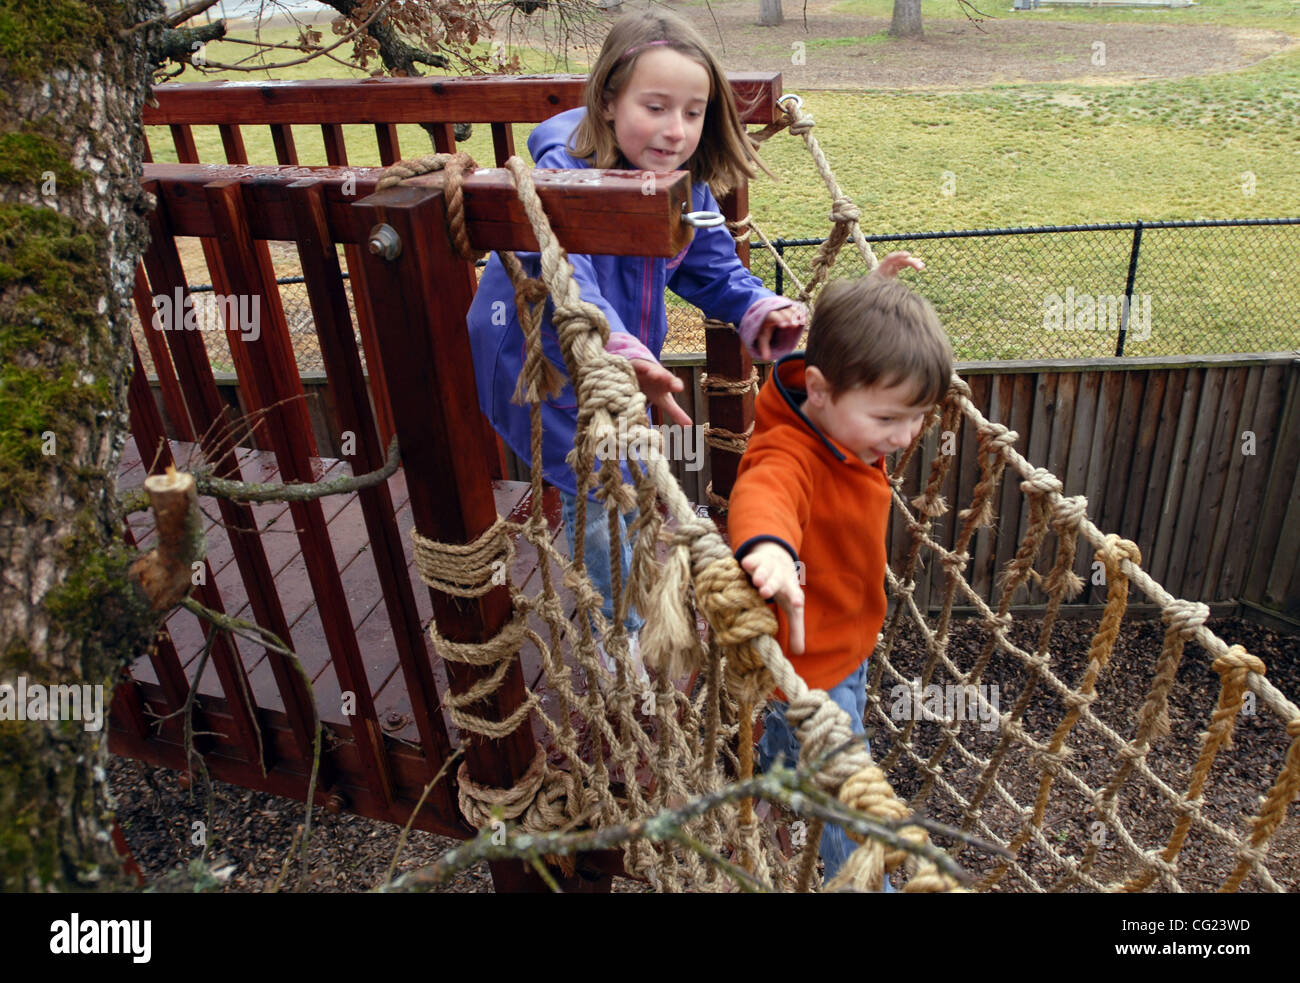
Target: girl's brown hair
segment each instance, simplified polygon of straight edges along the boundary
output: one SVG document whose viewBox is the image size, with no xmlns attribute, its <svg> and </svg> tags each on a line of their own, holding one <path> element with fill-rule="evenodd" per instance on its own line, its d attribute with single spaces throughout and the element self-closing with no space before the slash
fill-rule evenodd
<svg viewBox="0 0 1300 983">
<path fill-rule="evenodd" d="M 604 111 L 628 83 L 640 54 L 653 42 L 661 42 L 706 68 L 710 82 L 709 100 L 698 147 L 687 164 L 693 183 L 707 183 L 718 199 L 757 174 L 756 168 L 776 179 L 763 164 L 742 123 L 731 88 L 722 69 L 695 28 L 677 16 L 661 9 L 626 14 L 615 22 L 588 77 L 586 92 L 586 115 L 574 132 L 569 149 L 574 156 L 586 160 L 595 168 L 618 168 L 626 165 L 615 140 L 612 123 L 604 118 Z"/>
<path fill-rule="evenodd" d="M 952 372 L 952 349 L 933 306 L 899 280 L 870 275 L 857 279 L 834 280 L 826 285 L 817 299 L 810 326 L 805 363 L 820 370 L 828 382 L 832 398 L 859 386 L 892 386 L 907 382 L 915 397 L 910 405 L 933 405 L 947 392 Z"/>
</svg>

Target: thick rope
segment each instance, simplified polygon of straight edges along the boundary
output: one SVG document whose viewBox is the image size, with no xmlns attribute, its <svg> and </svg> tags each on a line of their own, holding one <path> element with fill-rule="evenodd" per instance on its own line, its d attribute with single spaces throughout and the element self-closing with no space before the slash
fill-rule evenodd
<svg viewBox="0 0 1300 983">
<path fill-rule="evenodd" d="M 910 747 L 914 718 L 900 728 L 883 721 L 895 741 L 885 766 L 906 755 L 926 776 L 918 802 L 938 788 L 959 805 L 968 827 L 1005 846 L 982 814 L 980 801 L 990 795 L 1025 816 L 1014 849 L 1031 841 L 1066 874 L 1060 883 L 1105 889 L 1089 872 L 1097 850 L 1086 851 L 1082 864 L 1058 851 L 1041 830 L 1048 795 L 1059 782 L 1088 799 L 1143 871 L 1124 885 L 1139 890 L 1158 877 L 1168 889 L 1179 890 L 1174 859 L 1192 826 L 1236 847 L 1239 862 L 1222 889 L 1235 890 L 1252 871 L 1270 889 L 1278 889 L 1263 863 L 1266 847 L 1300 786 L 1300 711 L 1262 677 L 1262 663 L 1206 630 L 1200 608 L 1172 598 L 1140 569 L 1136 547 L 1100 532 L 1087 518 L 1084 499 L 1064 497 L 1060 480 L 1024 460 L 1013 448 L 1018 435 L 984 419 L 957 377 L 941 411 L 945 430 L 972 424 L 980 442 L 981 475 L 952 550 L 934 542 L 929 523 L 948 510 L 939 490 L 951 461 L 936 458 L 913 519 L 894 490 L 912 544 L 902 581 L 887 571 L 890 592 L 898 603 L 873 663 L 868 703 L 878 711 L 880 681 L 901 678 L 887 657 L 904 616 L 918 624 L 929 654 L 924 679 L 941 669 L 968 683 L 977 680 L 997 648 L 1013 654 L 1031 670 L 1027 692 L 998 720 L 999 741 L 991 759 L 977 759 L 958 740 L 958 727 L 944 724 L 941 748 L 924 761 Z M 688 584 L 713 632 L 701 704 L 691 704 L 661 677 L 658 693 L 690 713 L 682 721 L 662 706 L 656 718 L 668 726 L 652 748 L 632 715 L 620 616 L 610 650 L 620 667 L 609 705 L 618 722 L 618 736 L 601 715 L 588 717 L 626 777 L 640 755 L 648 755 L 661 779 L 653 801 L 690 792 L 679 776 L 688 772 L 696 789 L 717 781 L 715 746 L 748 774 L 748 765 L 719 741 L 736 732 L 775 683 L 791 698 L 790 718 L 803 744 L 803 764 L 849 741 L 848 717 L 817 690 L 810 693 L 768 635 L 775 624 L 710 524 L 694 515 L 661 458 L 633 468 L 635 492 L 623 486 L 620 468 L 608 461 L 593 475 L 596 446 L 618 432 L 629 445 L 645 427 L 644 401 L 627 366 L 602 350 L 609 331 L 598 310 L 582 301 L 520 161 L 508 162 L 542 249 L 542 278 L 531 280 L 509 266 L 526 335 L 536 326 L 547 294 L 555 298 L 555 324 L 581 409 L 572 465 L 591 480 L 609 511 L 638 505 L 641 534 L 626 591 L 615 574 L 616 612 L 655 598 L 655 569 L 643 537 L 659 528 L 643 515 L 662 499 L 674 524 L 670 588 L 653 622 L 662 625 L 658 662 L 683 647 L 696 665 L 703 652 L 694 631 Z M 1227 744 L 1247 688 L 1285 722 L 1290 743 L 1285 763 L 1254 820 L 1248 842 L 1203 816 L 1199 800 L 1216 755 Z M 1113 649 L 1129 582 L 1160 603 L 1170 628 L 1133 739 L 1127 742 L 1091 712 L 1097 682 Z M 612 796 L 600 748 L 589 766 L 567 740 L 563 748 L 573 770 L 557 780 L 531 771 L 513 790 L 469 791 L 462 809 L 507 808 L 552 824 L 611 821 L 649 807 L 632 777 L 627 803 Z M 1222 693 L 1185 797 L 1171 788 L 1145 763 L 1151 746 L 1167 730 L 1169 690 L 1186 640 L 1195 640 L 1211 653 L 1223 678 Z M 469 692 L 449 700 L 454 720 L 466 704 L 491 694 L 509 665 L 498 656 L 530 639 L 543 651 L 561 698 L 592 714 L 603 702 L 568 688 L 569 670 L 559 655 L 559 633 L 577 634 L 573 653 L 593 682 L 600 673 L 586 616 L 561 630 L 563 613 L 552 592 L 544 604 L 552 644 L 514 627 L 529 603 L 487 648 L 454 645 L 434 634 L 440 652 L 497 668 Z M 1077 690 L 1058 679 L 1050 669 L 1049 638 L 1059 605 L 1082 586 L 1072 567 L 1079 535 L 1092 542 L 1107 570 L 1108 603 Z M 1031 512 L 1027 535 L 1002 576 L 998 611 L 991 611 L 963 576 L 973 531 L 992 522 L 1003 470 L 1010 463 L 1020 474 Z M 859 228 L 859 211 L 840 190 L 811 134 L 812 118 L 790 109 L 756 141 L 787 126 L 803 138 L 834 201 L 832 235 L 820 249 L 807 285 L 788 272 L 806 299 L 825 281 L 841 247 L 852 237 L 869 269 L 877 263 Z M 880 820 L 895 822 L 903 839 L 921 842 L 925 831 L 903 825 L 907 813 L 866 753 L 849 749 L 816 773 L 817 784 Z M 1130 777 L 1140 777 L 1171 803 L 1180 818 L 1163 853 L 1155 856 L 1135 843 L 1114 812 L 1117 792 Z M 693 853 L 633 844 L 625 858 L 629 870 L 659 875 L 666 891 L 722 880 Z M 1066 737 L 1082 723 L 1115 748 L 1121 762 L 1103 789 L 1093 790 L 1069 767 Z M 707 843 L 727 838 L 764 878 L 770 873 L 756 823 L 741 810 L 720 809 L 695 824 Z M 990 635 L 971 672 L 961 673 L 947 653 L 948 624 L 958 594 L 976 608 Z M 1034 654 L 1023 651 L 1007 639 L 1012 595 L 1032 581 L 1048 592 L 1048 610 Z M 463 555 L 469 574 L 455 568 L 460 559 L 425 549 L 430 580 L 469 591 L 503 554 L 497 542 Z M 832 887 L 871 887 L 909 854 L 870 841 L 856 851 Z M 1012 745 L 1028 748 L 1043 769 L 1033 809 L 1024 810 L 997 778 Z M 913 598 L 916 563 L 924 546 L 945 570 L 944 597 L 937 630 L 929 629 Z M 1067 710 L 1047 744 L 1036 742 L 1020 723 L 1033 689 L 1041 684 L 1063 701 Z M 530 338 L 516 397 L 530 403 L 563 382 Z M 460 175 L 472 162 L 444 163 L 448 173 L 449 227 L 464 256 Z M 939 764 L 949 749 L 980 774 L 974 796 L 964 798 Z M 912 854 L 907 890 L 952 889 L 955 882 Z M 1049 526 L 1058 534 L 1057 557 L 1045 578 L 1033 568 Z M 794 873 L 803 889 L 811 885 L 819 824 Z M 752 380 L 708 380 L 705 392 L 731 395 L 750 391 Z M 722 430 L 709 443 L 740 454 L 746 436 Z M 600 607 L 589 581 L 577 590 L 580 615 Z M 1034 889 L 1042 889 L 1014 858 L 1003 866 Z M 524 535 L 543 538 L 539 503 Z M 542 717 L 557 742 L 572 728 Z M 706 746 L 707 762 L 685 750 L 698 739 Z M 548 541 L 537 550 L 547 569 L 554 552 Z M 732 234 L 750 228 L 772 249 L 747 215 Z M 522 722 L 531 708 L 532 693 L 511 719 Z M 901 474 L 920 442 L 905 452 L 894 473 Z M 505 726 L 464 715 L 470 726 Z M 575 544 L 575 568 L 582 573 L 581 542 Z M 725 666 L 726 691 L 714 669 Z M 565 804 L 589 800 L 585 811 Z M 922 432 L 938 420 L 938 406 Z"/>
</svg>

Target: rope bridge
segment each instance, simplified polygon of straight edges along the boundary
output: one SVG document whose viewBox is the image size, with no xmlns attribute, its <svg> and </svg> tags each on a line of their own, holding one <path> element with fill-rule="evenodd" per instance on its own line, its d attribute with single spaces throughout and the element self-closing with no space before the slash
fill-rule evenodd
<svg viewBox="0 0 1300 983">
<path fill-rule="evenodd" d="M 1061 482 L 1014 451 L 1017 434 L 982 417 L 957 377 L 890 479 L 911 540 L 902 573 L 887 573 L 893 611 L 873 658 L 868 704 L 893 741 L 880 765 L 853 739 L 849 718 L 822 690 L 809 690 L 771 637 L 777 624 L 710 520 L 697 515 L 670 473 L 630 363 L 603 350 L 610 330 L 597 306 L 583 300 L 522 161 L 511 157 L 508 167 L 540 246 L 540 279 L 530 279 L 513 253 L 499 253 L 513 283 L 527 351 L 515 398 L 530 407 L 533 509 L 525 522 L 498 521 L 473 544 L 437 544 L 415 534 L 419 575 L 432 588 L 466 598 L 495 590 L 521 536 L 537 551 L 541 590 L 529 597 L 510 584 L 514 616 L 496 637 L 480 644 L 452 643 L 431 626 L 434 648 L 445 659 L 496 668 L 469 692 L 449 699 L 452 719 L 461 730 L 500 739 L 536 713 L 550 736 L 551 756 L 539 744 L 532 765 L 512 789 L 480 787 L 459 770 L 460 808 L 474 826 L 508 818 L 530 833 L 624 824 L 723 787 L 726 765 L 743 778 L 752 775 L 752 722 L 775 685 L 789 697 L 788 717 L 801 742 L 800 767 L 814 764 L 816 786 L 875 820 L 899 823 L 899 837 L 915 846 L 929 841 L 927 830 L 905 820 L 931 799 L 954 806 L 965 828 L 1006 849 L 1007 856 L 980 883 L 990 889 L 1010 875 L 1029 890 L 1181 888 L 1177 857 L 1192 830 L 1226 844 L 1237 860 L 1222 889 L 1235 890 L 1253 873 L 1265 889 L 1281 890 L 1266 867 L 1266 851 L 1300 785 L 1300 712 L 1263 678 L 1264 665 L 1239 646 L 1228 647 L 1204 626 L 1209 608 L 1172 598 L 1143 572 L 1135 545 L 1100 531 L 1087 519 L 1084 498 L 1063 496 Z M 735 889 L 724 865 L 702 859 L 730 857 L 760 882 L 780 890 L 812 888 L 821 821 L 810 822 L 805 848 L 792 862 L 761 829 L 750 802 L 724 803 L 687 821 L 683 836 L 702 848 L 639 839 L 625 845 L 624 869 L 666 891 Z M 1210 819 L 1200 805 L 1219 750 L 1227 746 L 1249 688 L 1282 723 L 1289 743 L 1282 766 L 1247 829 L 1240 834 Z M 573 559 L 554 548 L 542 509 L 540 402 L 563 382 L 541 351 L 540 322 L 547 297 L 580 412 L 570 463 L 580 480 Z M 1093 712 L 1097 683 L 1113 652 L 1131 583 L 1161 604 L 1168 629 L 1151 687 L 1128 740 Z M 922 758 L 915 714 L 900 727 L 881 707 L 884 682 L 909 683 L 891 660 L 906 625 L 925 641 L 924 687 L 940 673 L 975 692 L 981 719 L 998 721 L 987 756 L 972 750 L 981 739 L 957 720 L 942 720 L 937 745 Z M 1159 776 L 1149 760 L 1168 727 L 1169 696 L 1186 641 L 1194 639 L 1211 654 L 1223 688 L 1184 793 Z M 905 502 L 899 477 L 933 426 L 956 432 L 964 417 L 978 433 L 981 475 L 951 551 L 931 538 L 932 523 L 948 510 L 939 492 L 952 455 L 936 456 L 923 493 Z M 1005 572 L 997 611 L 990 609 L 962 577 L 972 536 L 995 520 L 992 498 L 1008 465 L 1020 474 L 1032 521 Z M 1083 586 L 1072 569 L 1081 534 L 1107 568 L 1108 599 L 1081 680 L 1071 686 L 1053 671 L 1049 640 L 1062 602 Z M 754 136 L 763 140 L 787 126 L 804 140 L 833 198 L 833 227 L 806 285 L 791 277 L 808 300 L 829 275 L 839 249 L 852 239 L 870 269 L 877 262 L 858 225 L 859 212 L 840 190 L 812 134 L 813 123 L 792 97 L 782 120 Z M 830 888 L 878 889 L 887 871 L 906 867 L 906 891 L 954 891 L 959 883 L 920 854 L 852 834 L 861 843 Z M 1078 858 L 1062 855 L 1042 831 L 1054 787 L 1083 795 L 1121 846 L 1125 863 L 1100 871 L 1097 840 Z M 526 644 L 540 652 L 550 713 L 535 690 L 505 722 L 487 721 L 467 709 L 499 687 L 514 656 Z M 1042 583 L 1050 598 L 1035 649 L 1026 651 L 1009 638 L 1011 596 L 1032 577 L 1049 528 L 1057 534 L 1055 563 Z M 1116 805 L 1126 783 L 1141 779 L 1179 817 L 1162 848 L 1144 848 L 1122 822 Z M 602 599 L 586 575 L 583 533 L 592 489 L 609 518 L 614 617 L 611 625 L 601 615 Z M 473 255 L 460 210 L 460 178 L 474 163 L 458 153 L 396 164 L 381 186 L 445 167 L 452 241 L 466 258 Z M 1011 711 L 999 713 L 977 686 L 998 653 L 1024 666 L 1028 681 Z M 972 667 L 962 670 L 949 648 L 953 604 L 960 594 L 976 607 L 986 639 Z M 1094 789 L 1069 764 L 1071 735 L 1097 734 L 1114 761 L 1109 781 Z M 944 605 L 933 627 L 911 597 L 923 550 L 944 567 Z M 1032 805 L 1021 804 L 1003 781 L 1008 763 L 1025 754 L 1041 774 Z M 1067 707 L 1049 737 L 1037 737 L 1025 718 L 1037 690 Z M 641 681 L 633 666 L 623 621 L 631 604 L 647 619 L 639 641 L 653 681 Z M 901 762 L 925 777 L 910 804 L 899 800 L 886 777 Z M 627 583 L 621 581 L 619 515 L 635 508 L 633 560 Z M 1030 845 L 1050 860 L 1051 883 L 1031 872 L 1024 855 Z M 743 392 L 755 382 L 709 377 L 710 392 Z M 943 768 L 950 758 L 976 777 L 961 787 Z M 741 448 L 749 435 L 714 431 L 710 440 Z M 767 240 L 747 216 L 732 232 Z M 617 669 L 612 679 L 600 660 L 598 638 Z M 560 586 L 571 592 L 574 611 L 567 617 Z M 700 680 L 692 693 L 677 686 L 687 676 Z M 541 633 L 528 626 L 534 614 L 545 627 Z M 696 615 L 709 626 L 702 641 Z M 622 460 L 634 480 L 623 483 Z"/>
</svg>

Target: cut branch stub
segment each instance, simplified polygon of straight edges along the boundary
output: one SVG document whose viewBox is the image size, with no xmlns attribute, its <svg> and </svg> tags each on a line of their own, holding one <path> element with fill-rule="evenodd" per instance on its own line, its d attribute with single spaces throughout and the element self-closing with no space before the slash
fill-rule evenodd
<svg viewBox="0 0 1300 983">
<path fill-rule="evenodd" d="M 185 598 L 193 585 L 193 565 L 205 557 L 205 542 L 201 512 L 198 507 L 195 480 L 192 474 L 177 471 L 169 466 L 166 473 L 146 477 L 145 488 L 156 518 L 158 535 L 157 547 L 134 562 L 131 571 L 155 610 L 168 610 Z"/>
</svg>

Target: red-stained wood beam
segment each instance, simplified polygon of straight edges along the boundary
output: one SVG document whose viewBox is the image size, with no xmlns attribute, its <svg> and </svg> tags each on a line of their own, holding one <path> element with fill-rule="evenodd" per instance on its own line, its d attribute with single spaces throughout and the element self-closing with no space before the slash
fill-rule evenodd
<svg viewBox="0 0 1300 983">
<path fill-rule="evenodd" d="M 707 329 L 705 333 L 706 354 L 706 372 L 727 379 L 742 380 L 748 378 L 752 370 L 752 361 L 735 331 L 727 329 Z M 741 395 L 726 394 L 722 395 L 710 394 L 708 399 L 710 425 L 743 434 L 754 422 L 754 394 L 752 388 Z M 726 498 L 731 494 L 741 458 L 739 454 L 710 446 L 709 452 L 713 494 Z M 718 204 L 729 221 L 737 221 L 749 214 L 748 184 L 743 181 L 738 188 Z M 748 267 L 750 260 L 748 242 L 737 242 L 737 256 Z"/>
<path fill-rule="evenodd" d="M 683 206 L 690 200 L 690 180 L 687 172 L 658 173 L 652 195 L 647 193 L 640 173 L 617 170 L 538 170 L 531 172 L 539 196 L 561 245 L 572 252 L 674 257 L 690 240 L 691 228 L 680 221 Z M 209 238 L 216 234 L 202 188 L 215 180 L 243 180 L 249 225 L 254 240 L 294 240 L 297 230 L 292 210 L 275 189 L 305 178 L 320 178 L 329 230 L 335 242 L 365 244 L 368 230 L 356 228 L 350 206 L 373 192 L 382 170 L 372 168 L 238 167 L 147 164 L 144 179 L 159 185 L 176 234 Z M 464 193 L 467 227 L 472 244 L 479 249 L 537 250 L 537 242 L 508 171 L 486 167 L 465 178 Z M 441 188 L 444 178 L 435 172 L 406 182 L 408 187 Z"/>
<path fill-rule="evenodd" d="M 404 247 L 394 260 L 368 253 L 363 263 L 378 320 L 386 326 L 380 338 L 416 529 L 423 536 L 445 543 L 467 543 L 485 531 L 497 518 L 487 467 L 480 449 L 481 424 L 465 320 L 474 289 L 473 265 L 455 254 L 446 231 L 445 197 L 435 189 L 402 185 L 370 196 L 354 205 L 358 226 L 367 230 L 383 223 L 395 230 Z M 505 586 L 477 598 L 460 599 L 429 589 L 439 632 L 454 641 L 483 641 L 496 635 L 511 617 L 511 602 Z M 526 720 L 508 736 L 497 741 L 466 733 L 466 767 L 471 779 L 487 786 L 510 787 L 528 770 L 537 748 Z M 505 720 L 524 700 L 524 678 L 516 653 L 497 691 L 468 709 L 476 715 L 495 721 Z M 537 890 L 538 878 L 519 863 L 491 865 L 499 891 Z M 452 692 L 464 693 L 493 669 L 446 662 Z"/>
<path fill-rule="evenodd" d="M 270 124 L 478 122 L 483 123 L 541 122 L 562 111 L 583 105 L 586 75 L 551 75 L 547 76 L 486 76 L 466 78 L 392 78 L 247 82 L 208 81 L 196 83 L 168 83 L 152 88 L 156 105 L 145 106 L 143 124 Z M 775 101 L 782 95 L 782 73 L 728 73 L 744 123 L 761 126 L 778 119 L 781 112 Z"/>
</svg>

